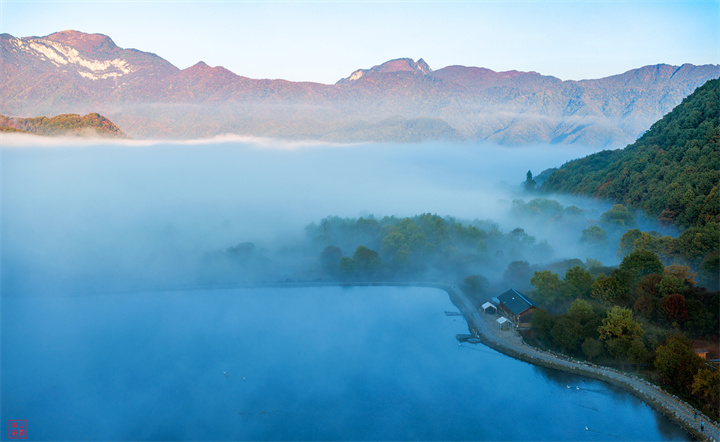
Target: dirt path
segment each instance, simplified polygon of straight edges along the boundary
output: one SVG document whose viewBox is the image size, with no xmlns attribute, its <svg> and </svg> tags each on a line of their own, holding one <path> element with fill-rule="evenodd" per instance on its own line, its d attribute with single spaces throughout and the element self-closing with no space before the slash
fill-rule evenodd
<svg viewBox="0 0 720 442">
<path fill-rule="evenodd" d="M 505 354 L 531 363 L 571 372 L 606 381 L 625 388 L 674 420 L 700 440 L 720 441 L 720 426 L 705 415 L 678 398 L 638 377 L 609 368 L 599 366 L 586 362 L 573 360 L 565 356 L 543 351 L 526 345 L 516 330 L 499 330 L 496 325 L 497 315 L 480 314 L 460 289 L 453 285 L 450 288 L 459 302 L 458 306 L 462 311 L 470 327 L 476 330 L 481 340 L 487 345 Z M 700 428 L 700 422 L 705 423 L 703 432 Z M 693 419 L 697 412 L 697 423 Z"/>
</svg>

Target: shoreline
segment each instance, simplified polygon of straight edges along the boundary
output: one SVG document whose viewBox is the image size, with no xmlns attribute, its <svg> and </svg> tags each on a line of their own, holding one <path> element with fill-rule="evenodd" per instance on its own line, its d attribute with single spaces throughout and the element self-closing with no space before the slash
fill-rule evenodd
<svg viewBox="0 0 720 442">
<path fill-rule="evenodd" d="M 462 312 L 470 328 L 474 329 L 483 344 L 505 355 L 536 365 L 594 378 L 621 387 L 637 397 L 678 424 L 697 440 L 720 441 L 720 426 L 706 415 L 675 396 L 648 382 L 635 376 L 609 368 L 543 351 L 527 345 L 514 330 L 495 333 L 491 331 L 490 322 L 494 322 L 496 315 L 492 315 L 491 320 L 483 317 L 460 289 L 453 285 L 441 287 L 448 292 L 452 301 Z M 705 422 L 705 431 L 700 431 L 700 422 Z M 696 424 L 693 417 L 696 412 L 698 419 Z"/>
</svg>

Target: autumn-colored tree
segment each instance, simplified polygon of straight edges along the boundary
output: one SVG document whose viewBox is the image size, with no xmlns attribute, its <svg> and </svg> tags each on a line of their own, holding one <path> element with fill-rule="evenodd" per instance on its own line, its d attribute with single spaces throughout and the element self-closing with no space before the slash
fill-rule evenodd
<svg viewBox="0 0 720 442">
<path fill-rule="evenodd" d="M 635 303 L 633 306 L 633 312 L 649 320 L 653 320 L 655 313 L 655 302 L 652 298 L 647 295 L 642 295 Z"/>
<path fill-rule="evenodd" d="M 661 301 L 660 306 L 667 315 L 668 321 L 672 322 L 674 321 L 681 324 L 689 319 L 685 296 L 675 293 L 664 297 Z"/>
<path fill-rule="evenodd" d="M 654 300 L 658 300 L 663 296 L 658 293 L 658 285 L 664 276 L 660 274 L 650 274 L 642 277 L 636 286 L 636 293 L 638 297 L 647 296 Z"/>
<path fill-rule="evenodd" d="M 689 266 L 685 265 L 672 264 L 664 268 L 664 275 L 671 275 L 676 277 L 683 282 L 688 285 L 695 285 L 695 277 L 697 273 L 692 271 Z"/>
</svg>

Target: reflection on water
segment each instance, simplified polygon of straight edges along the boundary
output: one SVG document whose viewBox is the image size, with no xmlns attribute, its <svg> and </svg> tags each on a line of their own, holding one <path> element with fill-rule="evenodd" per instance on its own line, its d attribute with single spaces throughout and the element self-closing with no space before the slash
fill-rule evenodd
<svg viewBox="0 0 720 442">
<path fill-rule="evenodd" d="M 2 308 L 2 419 L 28 419 L 31 437 L 36 440 L 65 439 L 320 440 L 687 440 L 684 431 L 631 395 L 601 382 L 538 367 L 511 359 L 485 347 L 456 343 L 455 334 L 468 330 L 461 318 L 446 316 L 443 311 L 455 309 L 443 291 L 423 288 L 326 288 L 266 289 L 152 293 L 63 298 L 4 298 Z"/>
</svg>

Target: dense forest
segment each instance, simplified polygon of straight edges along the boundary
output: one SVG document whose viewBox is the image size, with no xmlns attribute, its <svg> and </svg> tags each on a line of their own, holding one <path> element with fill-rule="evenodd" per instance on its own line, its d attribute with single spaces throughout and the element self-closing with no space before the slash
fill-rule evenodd
<svg viewBox="0 0 720 442">
<path fill-rule="evenodd" d="M 622 150 L 605 151 L 565 164 L 560 168 L 542 174 L 540 189 L 549 192 L 581 194 L 608 199 L 644 211 L 662 222 L 683 229 L 678 237 L 643 231 L 630 222 L 623 222 L 625 230 L 618 243 L 618 255 L 624 258 L 619 266 L 600 270 L 579 266 L 567 270 L 564 276 L 547 270 L 534 273 L 532 297 L 541 308 L 533 314 L 532 325 L 538 345 L 605 364 L 632 362 L 643 369 L 643 374 L 700 407 L 717 419 L 720 405 L 720 376 L 716 365 L 706 364 L 694 351 L 701 344 L 717 349 L 720 311 L 720 238 L 718 182 L 720 178 L 720 80 L 712 80 L 699 88 L 671 112 L 655 124 L 635 143 Z M 621 219 L 627 216 L 623 205 L 617 204 L 614 218 Z M 535 185 L 529 172 L 525 188 Z"/>
<path fill-rule="evenodd" d="M 544 191 L 586 195 L 613 200 L 635 209 L 641 209 L 650 216 L 657 217 L 662 222 L 674 224 L 684 228 L 720 222 L 720 195 L 717 190 L 720 177 L 720 79 L 708 81 L 662 119 L 657 122 L 634 143 L 621 150 L 604 151 L 567 163 L 550 175 L 540 187 Z"/>
<path fill-rule="evenodd" d="M 96 113 L 91 113 L 84 116 L 73 114 L 63 114 L 52 117 L 22 118 L 0 115 L 0 132 L 11 132 L 28 133 L 37 135 L 50 136 L 70 135 L 79 136 L 97 136 L 115 138 L 128 138 L 118 127 L 105 117 Z"/>
</svg>

